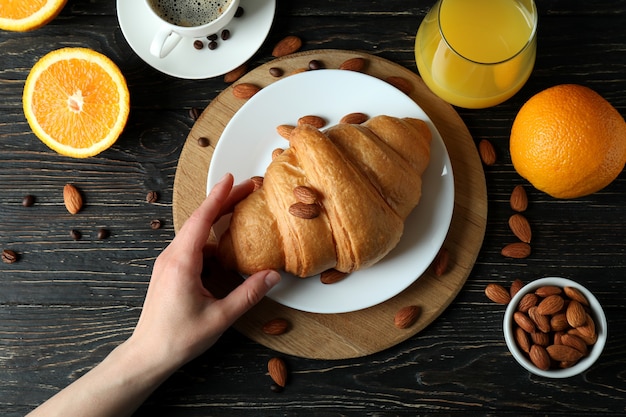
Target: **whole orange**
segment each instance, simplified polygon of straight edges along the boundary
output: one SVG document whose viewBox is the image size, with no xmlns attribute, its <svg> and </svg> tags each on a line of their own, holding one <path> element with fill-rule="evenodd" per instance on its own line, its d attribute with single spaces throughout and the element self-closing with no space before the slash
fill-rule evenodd
<svg viewBox="0 0 626 417">
<path fill-rule="evenodd" d="M 510 139 L 510 152 L 514 168 L 536 188 L 556 198 L 564 199 L 581 197 L 598 191 L 610 184 L 622 171 L 626 162 L 626 123 L 618 111 L 600 95 L 589 88 L 579 85 L 565 84 L 552 87 L 542 91 L 532 97 L 522 106 L 513 123 Z"/>
</svg>

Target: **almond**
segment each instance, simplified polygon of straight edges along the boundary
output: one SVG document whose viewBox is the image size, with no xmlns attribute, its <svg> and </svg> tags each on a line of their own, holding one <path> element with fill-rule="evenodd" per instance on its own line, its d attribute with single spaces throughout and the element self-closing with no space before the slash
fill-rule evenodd
<svg viewBox="0 0 626 417">
<path fill-rule="evenodd" d="M 275 383 L 281 387 L 285 387 L 287 379 L 287 368 L 285 363 L 283 359 L 277 357 L 273 357 L 268 362 L 268 372 L 270 376 Z"/>
<path fill-rule="evenodd" d="M 537 308 L 537 312 L 542 315 L 552 315 L 560 311 L 563 307 L 565 302 L 563 298 L 559 295 L 550 295 L 544 299 L 538 304 Z"/>
<path fill-rule="evenodd" d="M 580 352 L 585 356 L 586 356 L 588 352 L 588 348 L 586 343 L 581 337 L 571 334 L 563 334 L 561 337 L 561 344 L 566 345 L 572 347 Z"/>
<path fill-rule="evenodd" d="M 569 324 L 566 317 L 565 313 L 561 313 L 559 314 L 553 315 L 550 321 L 550 323 L 552 331 L 556 331 L 557 332 L 566 330 L 570 328 Z"/>
<path fill-rule="evenodd" d="M 573 328 L 579 327 L 585 325 L 587 320 L 587 314 L 582 304 L 575 300 L 571 300 L 567 307 L 566 311 L 566 315 L 567 321 Z"/>
<path fill-rule="evenodd" d="M 530 349 L 529 356 L 533 364 L 538 368 L 542 370 L 549 370 L 551 362 L 550 357 L 546 349 L 538 344 L 533 344 Z"/>
<path fill-rule="evenodd" d="M 589 306 L 589 302 L 588 301 L 581 291 L 576 288 L 572 287 L 567 287 L 567 286 L 563 288 L 563 290 L 567 296 L 571 299 L 576 301 L 585 306 Z"/>
<path fill-rule="evenodd" d="M 501 249 L 501 254 L 504 256 L 510 258 L 522 259 L 528 257 L 531 252 L 531 248 L 529 244 L 525 242 L 516 242 L 507 245 Z"/>
<path fill-rule="evenodd" d="M 532 307 L 528 310 L 528 314 L 530 318 L 535 324 L 538 330 L 544 333 L 548 333 L 551 329 L 550 321 L 549 317 L 538 313 L 538 307 L 534 306 L 536 307 Z"/>
<path fill-rule="evenodd" d="M 556 361 L 571 362 L 575 362 L 579 360 L 583 355 L 581 352 L 568 345 L 561 344 L 557 345 L 552 345 L 547 347 L 546 350 L 551 359 Z"/>
<path fill-rule="evenodd" d="M 285 150 L 281 148 L 277 148 L 273 150 L 271 156 L 272 160 L 276 158 L 281 155 L 284 151 Z"/>
<path fill-rule="evenodd" d="M 535 331 L 530 334 L 532 342 L 535 344 L 546 347 L 546 346 L 550 345 L 550 337 L 548 333 L 543 332 L 539 331 Z"/>
<path fill-rule="evenodd" d="M 511 230 L 515 236 L 523 242 L 530 243 L 532 235 L 531 228 L 529 223 L 527 219 L 521 214 L 517 213 L 512 215 L 509 219 L 508 223 Z"/>
<path fill-rule="evenodd" d="M 535 326 L 533 321 L 524 313 L 517 311 L 513 314 L 513 318 L 515 322 L 521 328 L 529 334 L 535 331 Z"/>
<path fill-rule="evenodd" d="M 366 114 L 358 112 L 354 112 L 346 115 L 341 118 L 339 123 L 346 124 L 360 124 L 368 120 L 370 118 Z"/>
<path fill-rule="evenodd" d="M 313 219 L 317 217 L 321 214 L 321 208 L 316 204 L 306 204 L 301 202 L 297 202 L 289 207 L 289 213 L 296 217 L 304 219 Z"/>
<path fill-rule="evenodd" d="M 562 293 L 562 291 L 560 287 L 556 286 L 543 286 L 536 289 L 535 292 L 536 295 L 543 298 L 553 295 L 557 295 Z"/>
<path fill-rule="evenodd" d="M 385 81 L 404 93 L 404 94 L 409 95 L 413 90 L 413 85 L 410 81 L 405 78 L 398 76 L 390 76 L 385 79 Z"/>
<path fill-rule="evenodd" d="M 528 198 L 525 189 L 522 185 L 517 185 L 513 190 L 510 199 L 510 205 L 512 209 L 518 212 L 522 212 L 526 210 L 528 206 Z"/>
<path fill-rule="evenodd" d="M 580 334 L 582 336 L 586 339 L 593 339 L 597 337 L 596 332 L 595 323 L 589 314 L 586 313 L 586 320 L 584 325 L 575 328 Z"/>
<path fill-rule="evenodd" d="M 255 94 L 261 90 L 261 88 L 253 84 L 249 83 L 241 83 L 234 86 L 232 91 L 234 96 L 241 99 L 248 99 L 255 95 Z"/>
<path fill-rule="evenodd" d="M 491 142 L 485 139 L 480 141 L 478 146 L 479 154 L 483 163 L 488 166 L 494 165 L 497 159 L 495 150 Z"/>
<path fill-rule="evenodd" d="M 224 75 L 224 82 L 229 83 L 235 82 L 236 81 L 244 75 L 247 71 L 248 67 L 247 68 L 247 63 L 244 63 Z"/>
<path fill-rule="evenodd" d="M 309 187 L 305 186 L 296 186 L 293 190 L 294 195 L 298 201 L 307 204 L 313 204 L 317 203 L 318 199 L 317 192 Z"/>
<path fill-rule="evenodd" d="M 402 329 L 408 328 L 414 324 L 419 316 L 421 310 L 419 306 L 414 305 L 410 305 L 402 308 L 398 310 L 394 318 L 394 324 L 397 328 Z"/>
<path fill-rule="evenodd" d="M 340 70 L 345 70 L 356 71 L 358 72 L 363 70 L 367 61 L 364 58 L 360 57 L 356 57 L 347 60 L 342 63 L 339 67 Z"/>
<path fill-rule="evenodd" d="M 342 280 L 350 274 L 333 269 L 329 269 L 324 271 L 320 274 L 320 280 L 322 284 L 333 284 Z"/>
<path fill-rule="evenodd" d="M 284 138 L 288 140 L 289 140 L 290 137 L 293 130 L 294 130 L 295 126 L 284 124 L 277 126 L 276 130 L 279 135 Z"/>
<path fill-rule="evenodd" d="M 523 351 L 527 353 L 529 353 L 531 345 L 528 333 L 521 328 L 516 326 L 515 331 L 515 337 L 518 347 Z"/>
<path fill-rule="evenodd" d="M 80 191 L 73 185 L 68 183 L 64 186 L 63 193 L 63 197 L 65 206 L 68 211 L 72 214 L 77 214 L 81 209 L 83 205 L 82 197 Z"/>
<path fill-rule="evenodd" d="M 254 188 L 253 191 L 255 191 L 259 189 L 263 186 L 264 178 L 265 177 L 259 176 L 254 176 L 250 178 L 252 180 L 254 184 Z"/>
<path fill-rule="evenodd" d="M 538 302 L 538 298 L 535 294 L 531 293 L 528 293 L 521 297 L 519 304 L 518 305 L 518 311 L 524 312 L 528 312 L 528 311 L 531 307 L 536 306 Z"/>
<path fill-rule="evenodd" d="M 273 49 L 272 56 L 277 57 L 277 58 L 291 54 L 299 50 L 302 46 L 302 41 L 298 36 L 291 35 L 284 38 L 277 43 Z"/>
<path fill-rule="evenodd" d="M 580 337 L 586 344 L 590 346 L 595 344 L 597 341 L 597 333 L 590 334 L 588 335 L 582 333 L 578 330 L 582 328 L 577 328 L 575 329 L 569 329 L 566 334 L 574 335 Z"/>
<path fill-rule="evenodd" d="M 443 246 L 438 252 L 433 262 L 433 270 L 436 276 L 439 277 L 446 273 L 448 269 L 450 257 L 449 251 Z"/>
<path fill-rule="evenodd" d="M 519 279 L 515 279 L 512 283 L 509 291 L 510 293 L 511 298 L 515 296 L 524 285 L 523 281 Z"/>
<path fill-rule="evenodd" d="M 311 125 L 319 129 L 323 127 L 327 124 L 326 120 L 321 117 L 313 115 L 307 115 L 299 118 L 297 122 L 298 126 L 307 125 Z"/>
<path fill-rule="evenodd" d="M 289 323 L 287 319 L 281 318 L 276 318 L 267 322 L 263 325 L 262 330 L 265 334 L 272 335 L 281 335 L 285 333 L 289 328 Z"/>
<path fill-rule="evenodd" d="M 489 283 L 485 288 L 485 295 L 492 301 L 499 304 L 508 304 L 511 299 L 510 294 L 503 286 L 493 283 Z"/>
</svg>

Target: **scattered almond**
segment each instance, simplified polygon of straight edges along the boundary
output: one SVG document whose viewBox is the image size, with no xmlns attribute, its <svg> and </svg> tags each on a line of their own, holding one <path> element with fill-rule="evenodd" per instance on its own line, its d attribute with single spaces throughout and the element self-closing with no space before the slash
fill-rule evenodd
<svg viewBox="0 0 626 417">
<path fill-rule="evenodd" d="M 236 81 L 240 78 L 246 73 L 248 68 L 247 63 L 244 63 L 224 75 L 224 82 L 229 83 L 231 83 Z"/>
<path fill-rule="evenodd" d="M 433 270 L 436 276 L 439 277 L 446 273 L 449 267 L 450 255 L 449 251 L 445 247 L 441 247 L 433 261 Z"/>
<path fill-rule="evenodd" d="M 347 70 L 359 72 L 363 70 L 367 61 L 364 58 L 360 57 L 356 57 L 347 60 L 340 64 L 339 69 L 342 70 Z"/>
<path fill-rule="evenodd" d="M 277 126 L 276 130 L 279 135 L 284 138 L 288 140 L 289 140 L 291 134 L 295 127 L 295 126 L 284 124 Z"/>
<path fill-rule="evenodd" d="M 296 186 L 293 190 L 294 195 L 298 201 L 307 204 L 315 204 L 318 200 L 318 196 L 316 191 L 309 187 L 300 185 L 301 186 Z"/>
<path fill-rule="evenodd" d="M 404 94 L 409 95 L 413 90 L 413 85 L 410 81 L 405 78 L 398 76 L 390 76 L 385 79 L 385 81 L 404 93 Z"/>
<path fill-rule="evenodd" d="M 291 35 L 284 38 L 277 43 L 273 49 L 272 56 L 276 57 L 280 57 L 288 55 L 294 53 L 299 50 L 302 46 L 302 41 L 298 36 Z"/>
<path fill-rule="evenodd" d="M 326 284 L 328 285 L 336 283 L 342 280 L 350 274 L 333 269 L 329 269 L 324 271 L 320 274 L 320 280 L 322 284 Z"/>
<path fill-rule="evenodd" d="M 287 379 L 287 368 L 285 362 L 281 358 L 275 357 L 268 360 L 268 372 L 270 376 L 275 383 L 281 387 L 285 387 Z"/>
<path fill-rule="evenodd" d="M 63 197 L 65 206 L 68 211 L 72 214 L 77 214 L 82 208 L 83 204 L 83 200 L 80 191 L 73 185 L 68 183 L 64 186 L 63 193 Z"/>
<path fill-rule="evenodd" d="M 307 115 L 299 118 L 297 122 L 298 126 L 307 125 L 311 125 L 319 129 L 323 127 L 327 124 L 326 120 L 319 116 L 311 115 Z"/>
<path fill-rule="evenodd" d="M 531 248 L 529 244 L 525 242 L 516 242 L 507 245 L 501 249 L 501 253 L 503 256 L 511 258 L 522 259 L 528 257 L 531 253 Z"/>
<path fill-rule="evenodd" d="M 289 207 L 289 213 L 296 217 L 304 219 L 313 219 L 317 217 L 321 214 L 321 209 L 319 205 L 315 204 L 306 204 L 301 202 L 297 202 Z"/>
<path fill-rule="evenodd" d="M 479 154 L 483 163 L 488 166 L 494 165 L 497 159 L 495 150 L 491 142 L 485 139 L 480 141 L 478 146 Z"/>
<path fill-rule="evenodd" d="M 509 219 L 508 223 L 511 230 L 515 236 L 523 242 L 530 243 L 532 237 L 532 233 L 531 229 L 530 224 L 526 218 L 521 214 L 517 213 L 512 215 Z"/>
<path fill-rule="evenodd" d="M 358 112 L 353 112 L 355 113 L 351 113 L 344 116 L 340 119 L 340 123 L 345 124 L 360 124 L 368 120 L 370 118 L 366 114 Z"/>
<path fill-rule="evenodd" d="M 492 301 L 496 303 L 505 305 L 509 303 L 511 299 L 510 293 L 501 285 L 493 283 L 489 283 L 485 288 L 485 295 Z"/>
<path fill-rule="evenodd" d="M 408 328 L 414 324 L 419 316 L 421 310 L 419 306 L 414 305 L 410 305 L 402 308 L 398 310 L 394 318 L 394 324 L 397 328 L 402 329 Z"/>
<path fill-rule="evenodd" d="M 513 190 L 510 197 L 510 205 L 513 210 L 518 212 L 522 212 L 526 210 L 528 206 L 528 198 L 525 189 L 522 185 L 517 185 Z"/>
<path fill-rule="evenodd" d="M 287 319 L 281 318 L 275 318 L 265 323 L 262 328 L 262 331 L 266 334 L 275 336 L 284 334 L 289 328 L 289 323 Z"/>
<path fill-rule="evenodd" d="M 253 84 L 249 83 L 241 83 L 234 86 L 232 91 L 234 96 L 241 99 L 249 99 L 261 90 L 261 88 Z"/>
</svg>

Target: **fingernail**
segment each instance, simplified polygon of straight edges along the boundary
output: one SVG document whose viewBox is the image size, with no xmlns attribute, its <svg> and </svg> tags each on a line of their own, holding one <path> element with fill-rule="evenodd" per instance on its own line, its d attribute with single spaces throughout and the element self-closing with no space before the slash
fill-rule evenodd
<svg viewBox="0 0 626 417">
<path fill-rule="evenodd" d="M 270 270 L 267 274 L 265 278 L 265 282 L 268 287 L 271 288 L 273 287 L 280 282 L 281 278 L 280 274 L 276 271 Z"/>
<path fill-rule="evenodd" d="M 223 183 L 225 181 L 229 178 L 231 174 L 229 173 L 224 174 L 221 178 L 216 184 L 216 185 L 219 184 Z"/>
</svg>

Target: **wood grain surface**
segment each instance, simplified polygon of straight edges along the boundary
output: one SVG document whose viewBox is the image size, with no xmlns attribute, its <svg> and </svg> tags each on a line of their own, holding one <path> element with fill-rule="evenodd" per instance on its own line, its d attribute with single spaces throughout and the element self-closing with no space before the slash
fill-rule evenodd
<svg viewBox="0 0 626 417">
<path fill-rule="evenodd" d="M 235 330 L 228 330 L 215 346 L 168 379 L 134 416 L 200 417 L 213 416 L 257 417 L 262 416 L 488 416 L 577 417 L 626 415 L 626 323 L 624 289 L 626 285 L 626 172 L 600 193 L 574 200 L 555 200 L 533 188 L 513 170 L 508 150 L 510 127 L 519 108 L 531 95 L 554 84 L 577 83 L 592 87 L 626 116 L 626 0 L 535 0 L 540 14 L 536 65 L 530 78 L 519 94 L 497 107 L 481 110 L 455 109 L 475 141 L 490 139 L 497 152 L 497 164 L 484 168 L 489 213 L 483 244 L 467 280 L 448 308 L 418 334 L 381 352 L 351 359 L 321 360 L 281 354 L 289 368 L 289 381 L 283 393 L 272 393 L 266 365 L 278 353 Z M 155 258 L 175 235 L 173 212 L 174 184 L 179 161 L 195 120 L 188 115 L 191 108 L 204 109 L 230 86 L 220 77 L 203 80 L 176 79 L 155 71 L 133 52 L 119 29 L 114 0 L 69 0 L 60 16 L 42 29 L 25 33 L 0 32 L 0 248 L 16 250 L 21 259 L 12 265 L 0 263 L 0 415 L 7 417 L 20 417 L 86 372 L 131 334 L 140 312 Z M 48 51 L 66 46 L 88 47 L 108 55 L 125 74 L 131 94 L 131 115 L 124 132 L 114 147 L 93 158 L 77 161 L 54 154 L 31 133 L 20 106 L 24 82 L 32 65 Z M 492 281 L 507 286 L 516 278 L 528 281 L 551 274 L 578 280 L 593 292 L 604 307 L 609 327 L 609 341 L 596 364 L 582 375 L 558 381 L 533 376 L 516 364 L 506 347 L 502 333 L 503 307 L 486 300 L 483 288 Z M 300 1 L 278 0 L 274 24 L 265 43 L 247 63 L 251 70 L 272 61 L 271 48 L 287 34 L 303 38 L 303 52 L 324 49 L 361 51 L 393 62 L 416 74 L 413 46 L 416 29 L 434 0 L 400 0 Z M 512 212 L 507 199 L 517 184 L 525 185 L 531 203 L 525 214 L 533 228 L 532 253 L 526 260 L 510 260 L 500 256 L 501 247 L 515 240 L 506 223 Z M 86 196 L 85 210 L 73 217 L 63 208 L 62 189 L 67 181 L 79 185 Z M 153 189 L 161 195 L 157 204 L 146 204 L 145 194 Z M 35 205 L 27 209 L 20 204 L 27 192 L 37 197 Z M 111 230 L 111 238 L 101 241 L 94 237 L 101 226 Z M 83 239 L 74 242 L 68 234 L 73 227 L 83 232 Z M 163 228 L 153 231 L 149 225 L 154 218 L 163 220 Z"/>
<path fill-rule="evenodd" d="M 387 60 L 363 52 L 332 50 L 314 50 L 286 56 L 269 62 L 251 71 L 217 97 L 200 116 L 191 131 L 181 154 L 174 184 L 173 207 L 174 226 L 177 230 L 206 195 L 206 180 L 213 152 L 224 128 L 235 113 L 247 100 L 234 97 L 232 90 L 240 83 L 249 83 L 263 88 L 278 80 L 269 73 L 271 67 L 280 68 L 284 73 L 283 78 L 300 69 L 308 68 L 310 61 L 317 60 L 326 68 L 339 68 L 345 61 L 357 57 L 366 60 L 364 72 L 383 80 L 398 76 L 410 84 L 410 95 L 424 110 L 434 123 L 444 140 L 453 166 L 455 185 L 454 215 L 444 246 L 452 254 L 449 268 L 444 275 L 438 278 L 430 267 L 418 280 L 397 296 L 375 306 L 350 313 L 334 314 L 313 314 L 290 308 L 267 298 L 240 319 L 235 326 L 242 333 L 265 346 L 286 354 L 317 359 L 343 359 L 368 355 L 388 348 L 416 334 L 438 317 L 460 291 L 472 268 L 481 246 L 487 219 L 487 195 L 482 164 L 473 141 L 463 122 L 453 108 L 431 93 L 418 76 L 404 68 Z M 415 304 L 422 309 L 418 321 L 408 329 L 399 329 L 394 326 L 394 315 L 400 308 Z M 265 334 L 262 329 L 264 323 L 278 317 L 286 319 L 292 324 L 288 332 L 278 337 Z M 199 146 L 199 138 L 209 139 L 210 146 Z M 217 281 L 225 278 L 211 277 Z"/>
</svg>

